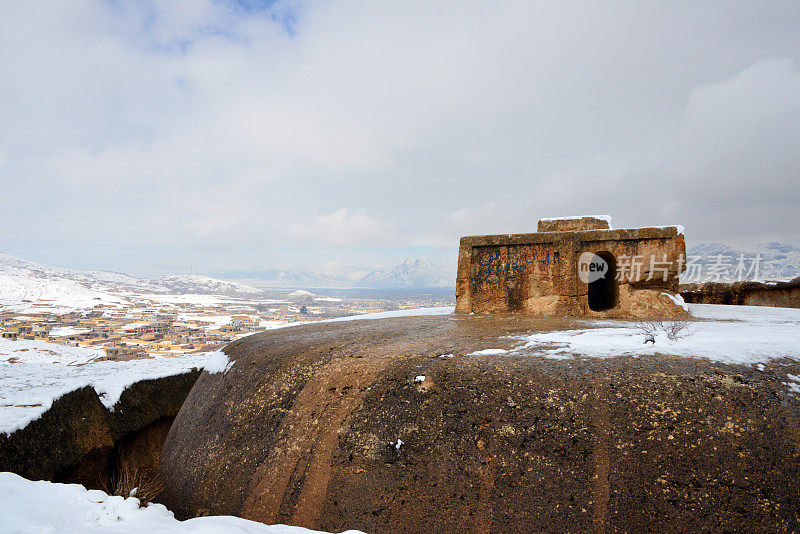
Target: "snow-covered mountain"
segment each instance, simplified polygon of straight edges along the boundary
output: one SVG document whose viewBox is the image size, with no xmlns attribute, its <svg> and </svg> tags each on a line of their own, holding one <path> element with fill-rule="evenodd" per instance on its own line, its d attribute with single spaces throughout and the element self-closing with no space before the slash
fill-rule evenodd
<svg viewBox="0 0 800 534">
<path fill-rule="evenodd" d="M 352 286 L 352 282 L 342 278 L 338 278 L 325 273 L 301 270 L 294 271 L 290 270 L 266 269 L 239 269 L 216 272 L 211 274 L 217 277 L 230 280 L 234 279 L 257 282 L 259 286 L 274 288 L 342 288 Z"/>
<path fill-rule="evenodd" d="M 123 291 L 145 294 L 211 294 L 247 298 L 263 297 L 267 294 L 263 291 L 244 284 L 195 275 L 168 275 L 155 279 L 140 278 L 121 273 L 91 270 L 76 270 L 44 265 L 6 254 L 0 254 L 0 304 L 8 305 L 25 301 L 50 301 L 74 308 L 85 308 L 100 303 L 120 302 L 120 298 L 108 293 Z"/>
<path fill-rule="evenodd" d="M 377 270 L 370 273 L 359 281 L 358 286 L 378 288 L 417 288 L 450 287 L 454 286 L 454 275 L 448 274 L 444 268 L 425 258 L 406 258 L 399 264 L 389 269 Z"/>
<path fill-rule="evenodd" d="M 245 284 L 198 275 L 166 275 L 154 281 L 166 288 L 170 293 L 185 294 L 207 294 L 222 295 L 240 297 L 262 297 L 266 294 L 264 291 Z"/>
<path fill-rule="evenodd" d="M 738 245 L 719 242 L 708 242 L 702 243 L 687 250 L 688 261 L 693 261 L 702 267 L 703 278 L 707 280 L 709 272 L 714 272 L 714 265 L 717 272 L 722 272 L 721 281 L 736 280 L 738 274 L 737 270 L 741 258 L 744 265 L 744 279 L 775 280 L 788 280 L 800 276 L 800 247 L 797 243 L 772 241 L 753 245 Z M 757 255 L 761 255 L 757 270 L 753 264 Z M 697 282 L 703 280 L 684 280 L 689 271 L 681 279 L 687 282 Z"/>
<path fill-rule="evenodd" d="M 119 303 L 123 300 L 106 292 L 97 290 L 70 279 L 58 278 L 43 276 L 32 276 L 19 271 L 7 272 L 0 270 L 0 307 L 9 310 L 23 311 L 31 309 L 34 303 L 47 304 L 54 308 L 63 310 L 91 308 L 99 304 L 114 304 Z"/>
<path fill-rule="evenodd" d="M 87 288 L 101 291 L 114 290 L 129 290 L 141 292 L 163 292 L 167 289 L 150 279 L 134 277 L 126 274 L 108 271 L 88 270 L 79 270 L 69 269 L 37 263 L 0 252 L 0 273 L 7 275 L 15 275 L 30 278 L 68 280 L 75 282 Z"/>
</svg>

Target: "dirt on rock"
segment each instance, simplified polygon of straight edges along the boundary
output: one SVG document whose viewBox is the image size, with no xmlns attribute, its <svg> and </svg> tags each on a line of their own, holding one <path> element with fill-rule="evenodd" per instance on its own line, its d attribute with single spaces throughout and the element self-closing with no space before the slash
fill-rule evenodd
<svg viewBox="0 0 800 534">
<path fill-rule="evenodd" d="M 477 350 L 517 346 L 513 335 L 573 326 L 571 321 L 514 316 L 434 316 L 305 325 L 252 336 L 230 344 L 225 351 L 235 363 L 226 374 L 201 374 L 170 429 L 161 458 L 161 474 L 167 485 L 161 500 L 182 517 L 225 513 L 268 523 L 283 523 L 330 531 L 357 529 L 368 532 L 538 532 L 797 531 L 800 508 L 800 404 L 783 383 L 787 372 L 799 373 L 797 362 L 772 362 L 763 369 L 715 363 L 708 360 L 659 356 L 553 360 L 532 353 L 469 355 Z"/>
</svg>

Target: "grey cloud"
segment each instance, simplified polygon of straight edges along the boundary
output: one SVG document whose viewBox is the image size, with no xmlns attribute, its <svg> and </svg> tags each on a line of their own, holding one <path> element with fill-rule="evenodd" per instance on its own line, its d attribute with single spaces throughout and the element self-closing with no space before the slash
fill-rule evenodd
<svg viewBox="0 0 800 534">
<path fill-rule="evenodd" d="M 458 236 L 469 233 L 532 231 L 539 217 L 577 213 L 611 213 L 619 226 L 684 223 L 690 240 L 799 236 L 797 221 L 800 105 L 800 5 L 790 1 L 731 5 L 727 2 L 515 2 L 370 2 L 280 3 L 275 9 L 297 13 L 294 35 L 267 13 L 249 13 L 212 1 L 117 4 L 90 2 L 6 3 L 0 8 L 0 78 L 0 177 L 6 204 L 0 223 L 11 230 L 0 244 L 9 253 L 36 252 L 38 260 L 77 264 L 91 258 L 99 267 L 146 272 L 169 248 L 172 262 L 209 270 L 237 264 L 318 268 L 334 263 L 368 269 L 413 252 L 454 259 Z M 136 254 L 106 255 L 118 243 L 136 247 Z"/>
</svg>

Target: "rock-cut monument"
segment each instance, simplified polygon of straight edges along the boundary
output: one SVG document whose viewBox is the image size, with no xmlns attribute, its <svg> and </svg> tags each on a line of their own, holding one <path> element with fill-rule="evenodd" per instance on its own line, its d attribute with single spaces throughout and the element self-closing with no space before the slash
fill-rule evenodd
<svg viewBox="0 0 800 534">
<path fill-rule="evenodd" d="M 685 268 L 686 252 L 682 226 L 672 226 L 612 230 L 609 216 L 581 216 L 540 219 L 537 233 L 472 236 L 463 237 L 460 242 L 456 283 L 457 313 L 492 313 L 511 312 L 543 316 L 631 317 L 681 317 L 687 314 L 678 293 L 678 277 Z"/>
</svg>

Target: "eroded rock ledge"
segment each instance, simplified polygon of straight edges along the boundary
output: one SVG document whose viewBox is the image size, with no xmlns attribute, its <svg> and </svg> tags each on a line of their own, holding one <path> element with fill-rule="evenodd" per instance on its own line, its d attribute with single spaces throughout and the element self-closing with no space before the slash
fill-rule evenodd
<svg viewBox="0 0 800 534">
<path fill-rule="evenodd" d="M 797 362 L 772 362 L 762 369 L 659 355 L 634 358 L 548 360 L 535 355 L 465 356 L 473 351 L 514 345 L 504 335 L 572 325 L 569 321 L 513 317 L 468 317 L 439 316 L 309 325 L 251 336 L 230 345 L 225 352 L 236 362 L 226 374 L 202 374 L 172 426 L 161 458 L 161 471 L 168 484 L 162 501 L 179 515 L 231 514 L 268 523 L 286 523 L 330 531 L 352 528 L 367 532 L 712 531 L 796 531 L 800 506 L 800 406 L 782 383 L 786 372 L 799 373 Z"/>
<path fill-rule="evenodd" d="M 164 440 L 171 424 L 200 373 L 198 369 L 186 373 L 155 379 L 143 380 L 126 388 L 111 412 L 104 407 L 94 389 L 88 386 L 63 395 L 38 419 L 10 435 L 0 433 L 0 471 L 11 471 L 29 479 L 80 483 L 90 488 L 108 487 L 120 462 L 134 462 L 137 468 L 155 468 Z"/>
<path fill-rule="evenodd" d="M 790 281 L 772 282 L 764 282 L 746 281 L 729 283 L 715 282 L 710 282 L 695 284 L 688 284 L 680 286 L 680 292 L 687 303 L 766 306 L 800 308 L 800 276 Z"/>
</svg>

